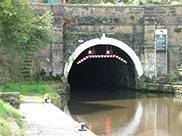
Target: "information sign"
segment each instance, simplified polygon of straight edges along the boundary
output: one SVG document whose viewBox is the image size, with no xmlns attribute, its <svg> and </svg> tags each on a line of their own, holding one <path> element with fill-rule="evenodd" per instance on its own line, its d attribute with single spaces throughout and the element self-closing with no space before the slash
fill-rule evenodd
<svg viewBox="0 0 182 136">
<path fill-rule="evenodd" d="M 157 29 L 155 33 L 155 47 L 156 51 L 166 51 L 167 49 L 167 29 Z"/>
</svg>

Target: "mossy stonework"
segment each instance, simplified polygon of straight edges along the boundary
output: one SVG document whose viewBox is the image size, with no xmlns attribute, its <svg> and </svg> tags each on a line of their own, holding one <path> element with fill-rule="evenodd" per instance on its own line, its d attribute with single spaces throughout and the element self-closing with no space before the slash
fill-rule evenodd
<svg viewBox="0 0 182 136">
<path fill-rule="evenodd" d="M 38 71 L 44 70 L 47 75 L 51 73 L 55 76 L 65 76 L 64 71 L 66 64 L 69 60 L 70 57 L 81 44 L 90 40 L 97 38 L 101 38 L 103 33 L 105 33 L 107 37 L 115 39 L 120 41 L 124 43 L 130 47 L 135 53 L 138 57 L 145 75 L 151 79 L 152 79 L 158 74 L 157 76 L 166 76 L 170 78 L 178 77 L 178 71 L 177 67 L 182 64 L 182 34 L 181 30 L 182 24 L 182 5 L 166 5 L 154 6 L 150 5 L 140 6 L 89 6 L 83 5 L 75 6 L 77 5 L 45 4 L 36 4 L 35 8 L 38 14 L 44 13 L 45 11 L 49 10 L 53 12 L 54 18 L 54 25 L 53 29 L 54 33 L 53 43 L 49 47 L 38 54 L 35 62 L 33 71 L 37 72 Z M 156 29 L 167 29 L 167 66 L 166 63 L 165 54 L 166 53 L 162 52 L 155 54 L 155 33 Z M 156 55 L 158 60 L 156 62 Z"/>
</svg>

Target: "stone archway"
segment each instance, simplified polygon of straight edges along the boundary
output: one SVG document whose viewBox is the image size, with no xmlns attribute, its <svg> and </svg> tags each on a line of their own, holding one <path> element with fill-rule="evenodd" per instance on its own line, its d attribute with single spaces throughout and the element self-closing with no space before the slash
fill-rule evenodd
<svg viewBox="0 0 182 136">
<path fill-rule="evenodd" d="M 126 44 L 121 41 L 117 40 L 117 39 L 105 37 L 103 34 L 103 37 L 100 38 L 96 38 L 85 42 L 78 47 L 76 49 L 69 58 L 66 63 L 64 69 L 64 73 L 63 73 L 65 78 L 67 79 L 69 74 L 69 72 L 73 64 L 73 63 L 80 54 L 87 49 L 94 46 L 99 45 L 107 45 L 105 44 L 115 46 L 119 48 L 125 52 L 130 57 L 134 64 L 136 71 L 138 75 L 138 77 L 141 77 L 143 74 L 143 69 L 140 61 L 139 58 L 133 50 Z"/>
</svg>

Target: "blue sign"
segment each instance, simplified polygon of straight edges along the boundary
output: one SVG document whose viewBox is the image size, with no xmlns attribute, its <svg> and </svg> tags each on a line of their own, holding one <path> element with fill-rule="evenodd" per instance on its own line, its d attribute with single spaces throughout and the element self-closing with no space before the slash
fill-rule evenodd
<svg viewBox="0 0 182 136">
<path fill-rule="evenodd" d="M 44 0 L 45 3 L 57 3 L 59 1 L 57 0 Z"/>
<path fill-rule="evenodd" d="M 160 35 L 155 35 L 155 41 L 156 51 L 165 51 L 168 49 L 166 48 L 167 42 L 167 35 L 163 35 L 159 34 Z"/>
</svg>

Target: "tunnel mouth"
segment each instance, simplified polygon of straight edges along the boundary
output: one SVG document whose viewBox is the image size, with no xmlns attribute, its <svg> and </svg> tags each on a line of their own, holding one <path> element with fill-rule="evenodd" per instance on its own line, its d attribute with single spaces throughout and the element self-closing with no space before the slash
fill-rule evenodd
<svg viewBox="0 0 182 136">
<path fill-rule="evenodd" d="M 109 88 L 119 88 L 117 89 L 126 88 L 130 88 L 130 89 L 135 87 L 136 79 L 136 73 L 134 64 L 132 60 L 126 52 L 119 48 L 111 45 L 97 45 L 83 51 L 75 60 L 73 63 L 68 75 L 68 82 L 70 85 L 71 90 L 77 89 L 81 90 L 84 88 L 91 89 L 98 88 L 102 89 Z M 97 55 L 101 56 L 102 54 L 103 58 L 89 58 L 78 64 L 78 62 L 87 56 L 94 56 Z M 106 58 L 104 58 L 105 54 L 113 57 L 110 58 L 106 56 Z M 117 56 L 121 58 L 120 60 L 115 57 L 114 58 L 113 55 Z M 111 53 L 107 54 L 107 52 L 109 49 Z M 127 60 L 127 63 L 123 62 L 123 60 Z M 90 55 L 89 52 L 91 50 L 93 51 Z"/>
</svg>

